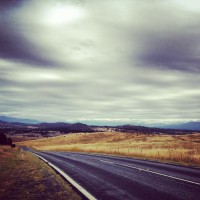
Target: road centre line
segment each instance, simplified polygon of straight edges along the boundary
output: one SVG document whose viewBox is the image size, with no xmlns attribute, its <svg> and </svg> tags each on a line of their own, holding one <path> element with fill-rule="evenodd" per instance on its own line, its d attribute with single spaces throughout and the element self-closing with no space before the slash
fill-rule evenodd
<svg viewBox="0 0 200 200">
<path fill-rule="evenodd" d="M 145 169 L 132 166 L 133 165 L 128 165 L 114 162 L 106 161 L 107 160 L 102 160 L 100 159 L 99 161 L 111 164 L 113 164 L 126 167 L 139 170 L 140 171 L 144 171 L 150 173 L 155 174 L 166 177 L 174 179 L 185 182 L 193 184 L 200 186 L 200 183 L 184 179 L 168 175 L 153 171 L 149 170 L 150 169 Z"/>
</svg>

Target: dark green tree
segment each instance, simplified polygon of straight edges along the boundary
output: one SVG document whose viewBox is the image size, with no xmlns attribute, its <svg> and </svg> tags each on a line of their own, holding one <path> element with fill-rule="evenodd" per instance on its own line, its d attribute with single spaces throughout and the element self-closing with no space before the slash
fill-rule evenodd
<svg viewBox="0 0 200 200">
<path fill-rule="evenodd" d="M 7 143 L 7 138 L 5 134 L 4 133 L 0 133 L 0 145 L 6 145 Z"/>
<path fill-rule="evenodd" d="M 7 143 L 8 145 L 12 145 L 12 139 L 11 138 L 7 138 Z"/>
</svg>

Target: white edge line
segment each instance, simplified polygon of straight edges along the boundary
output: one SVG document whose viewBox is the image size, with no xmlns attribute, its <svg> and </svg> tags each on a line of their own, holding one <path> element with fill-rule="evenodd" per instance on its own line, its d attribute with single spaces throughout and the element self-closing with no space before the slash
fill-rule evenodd
<svg viewBox="0 0 200 200">
<path fill-rule="evenodd" d="M 90 200 L 98 200 L 92 195 L 85 189 L 74 180 L 72 178 L 59 168 L 53 164 L 42 157 L 38 155 L 37 154 L 32 152 L 34 154 L 45 162 L 54 169 L 60 174 L 69 182 L 78 190 L 87 198 Z"/>
<path fill-rule="evenodd" d="M 191 181 L 189 180 L 184 179 L 168 175 L 157 172 L 152 171 L 147 169 L 140 168 L 129 165 L 126 165 L 119 163 L 112 162 L 104 160 L 99 160 L 102 162 L 111 163 L 109 164 L 114 164 L 127 167 L 135 169 L 142 171 L 144 171 L 150 173 L 156 174 L 162 176 L 163 176 L 174 179 L 190 183 L 197 185 L 199 185 L 200 187 L 200 183 Z"/>
</svg>

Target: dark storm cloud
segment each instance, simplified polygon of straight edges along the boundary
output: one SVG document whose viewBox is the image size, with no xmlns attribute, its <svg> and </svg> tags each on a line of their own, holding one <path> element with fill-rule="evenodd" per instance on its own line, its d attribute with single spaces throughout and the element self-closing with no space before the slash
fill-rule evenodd
<svg viewBox="0 0 200 200">
<path fill-rule="evenodd" d="M 53 60 L 51 60 L 51 58 L 43 56 L 43 54 L 42 50 L 37 47 L 37 44 L 35 44 L 29 40 L 24 36 L 26 32 L 26 28 L 23 24 L 18 21 L 17 20 L 15 15 L 12 15 L 12 12 L 16 10 L 22 3 L 22 1 L 16 2 L 18 1 L 12 1 L 8 3 L 3 1 L 3 4 L 1 1 L 0 6 L 1 4 L 0 11 L 0 58 L 6 59 L 18 62 L 24 62 L 24 63 L 42 66 L 54 66 L 58 64 Z"/>
<path fill-rule="evenodd" d="M 169 32 L 160 34 L 155 34 L 153 35 L 149 33 L 146 37 L 149 38 L 145 41 L 143 49 L 139 58 L 144 64 L 156 67 L 171 69 L 175 69 L 187 71 L 200 71 L 200 63 L 199 52 L 200 43 L 199 39 L 200 35 L 200 31 L 196 29 L 196 32 L 189 30 L 180 30 L 174 33 Z"/>
<path fill-rule="evenodd" d="M 136 10 L 140 12 L 137 16 L 138 18 L 138 24 L 129 28 L 132 35 L 129 37 L 130 41 L 133 41 L 133 47 L 136 46 L 136 51 L 134 48 L 133 55 L 133 62 L 139 59 L 141 66 L 147 67 L 151 67 L 160 69 L 175 70 L 181 70 L 194 73 L 200 71 L 200 60 L 199 56 L 200 50 L 200 43 L 199 39 L 200 35 L 200 27 L 199 2 L 195 0 L 190 3 L 186 1 L 170 1 L 172 0 L 164 1 L 158 1 L 156 0 L 147 5 L 147 1 L 142 1 L 139 6 Z"/>
<path fill-rule="evenodd" d="M 45 66 L 52 66 L 56 64 L 56 63 L 46 58 L 46 59 L 40 55 L 40 50 L 39 50 L 32 44 L 28 41 L 13 27 L 10 27 L 8 24 L 4 25 L 6 24 L 0 22 L 1 31 L 0 38 L 0 57 L 2 58 L 11 60 L 19 62 L 24 62 L 30 64 L 40 65 Z"/>
<path fill-rule="evenodd" d="M 1 0 L 0 3 L 0 9 L 2 10 L 6 9 L 5 10 L 9 9 L 13 9 L 11 8 L 21 6 L 24 1 L 25 0 Z"/>
</svg>

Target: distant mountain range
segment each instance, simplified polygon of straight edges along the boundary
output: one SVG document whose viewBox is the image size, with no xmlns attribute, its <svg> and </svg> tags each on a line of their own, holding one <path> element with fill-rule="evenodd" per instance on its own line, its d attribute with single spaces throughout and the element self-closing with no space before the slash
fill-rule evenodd
<svg viewBox="0 0 200 200">
<path fill-rule="evenodd" d="M 159 127 L 161 128 L 172 129 L 187 130 L 195 130 L 200 131 L 200 122 L 188 122 L 186 123 L 179 124 L 169 125 L 165 125 Z"/>
<path fill-rule="evenodd" d="M 61 122 L 49 123 L 42 123 L 41 121 L 29 119 L 13 118 L 15 117 L 0 116 L 0 121 L 14 123 L 19 123 L 26 124 L 37 125 L 39 128 L 44 129 L 54 130 L 61 129 L 65 129 L 73 131 L 78 131 L 82 130 L 83 132 L 90 131 L 91 131 L 90 126 L 80 123 L 75 123 L 73 124 Z M 176 124 L 172 124 L 159 126 L 155 126 L 155 128 L 170 129 L 185 130 L 189 130 L 200 131 L 200 122 L 188 122 L 186 123 Z M 141 130 L 148 127 L 135 126 L 133 125 L 126 125 L 122 126 L 106 126 L 109 127 L 113 127 L 129 130 L 127 129 Z M 153 128 L 152 126 L 151 129 Z"/>
<path fill-rule="evenodd" d="M 49 133 L 53 131 L 53 132 L 68 133 L 88 132 L 94 132 L 94 130 L 89 126 L 85 124 L 79 123 L 75 123 L 73 124 L 61 122 L 49 123 L 42 123 L 36 120 L 24 119 L 13 118 L 2 116 L 0 116 L 0 134 L 1 132 L 6 133 L 12 133 L 16 134 L 21 133 L 21 134 L 26 133 L 34 134 L 35 133 L 40 133 L 44 135 Z"/>
<path fill-rule="evenodd" d="M 0 116 L 0 121 L 9 122 L 15 122 L 29 124 L 35 124 L 42 123 L 40 121 L 36 120 L 29 119 L 25 119 L 10 117 L 4 116 Z"/>
</svg>

